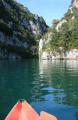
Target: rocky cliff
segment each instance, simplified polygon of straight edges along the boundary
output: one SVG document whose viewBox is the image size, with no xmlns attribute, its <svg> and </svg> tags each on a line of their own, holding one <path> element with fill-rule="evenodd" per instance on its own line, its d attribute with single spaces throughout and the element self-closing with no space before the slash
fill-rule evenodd
<svg viewBox="0 0 78 120">
<path fill-rule="evenodd" d="M 77 20 L 78 14 L 77 15 L 78 9 L 78 0 L 72 0 L 68 10 L 65 14 L 64 17 L 60 20 L 58 20 L 60 21 L 56 23 L 56 30 L 58 31 L 62 28 L 63 24 L 67 22 L 67 23 L 70 22 L 74 23 L 74 20 Z"/>
<path fill-rule="evenodd" d="M 78 0 L 72 0 L 71 5 L 72 7 L 76 7 L 78 10 Z"/>
<path fill-rule="evenodd" d="M 37 55 L 37 44 L 36 40 L 37 40 L 46 32 L 48 27 L 45 22 L 43 18 L 33 14 L 27 8 L 22 5 L 18 3 L 14 0 L 0 0 L 0 59 L 13 59 L 20 58 L 18 59 L 32 57 L 36 55 Z"/>
<path fill-rule="evenodd" d="M 68 10 L 64 15 L 61 20 L 55 20 L 53 21 L 53 25 L 44 36 L 43 40 L 45 41 L 45 44 L 43 45 L 42 54 L 43 59 L 49 58 L 54 59 L 78 59 L 78 0 L 72 0 Z"/>
</svg>

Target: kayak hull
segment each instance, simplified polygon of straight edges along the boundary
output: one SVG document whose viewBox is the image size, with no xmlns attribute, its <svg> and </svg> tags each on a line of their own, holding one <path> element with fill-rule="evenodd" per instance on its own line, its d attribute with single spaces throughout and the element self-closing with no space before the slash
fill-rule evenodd
<svg viewBox="0 0 78 120">
<path fill-rule="evenodd" d="M 16 103 L 16 104 L 9 113 L 5 119 L 6 120 L 57 120 L 57 118 L 56 117 L 52 115 L 42 111 L 40 114 L 40 117 L 38 114 L 30 105 L 31 104 L 28 104 L 25 100 L 21 101 L 21 100 Z"/>
<path fill-rule="evenodd" d="M 41 120 L 57 120 L 57 118 L 55 116 L 43 111 L 40 113 L 40 116 Z"/>
<path fill-rule="evenodd" d="M 41 120 L 40 116 L 39 116 L 33 108 L 25 101 L 18 101 L 18 102 L 12 109 L 5 119 L 6 120 Z"/>
</svg>

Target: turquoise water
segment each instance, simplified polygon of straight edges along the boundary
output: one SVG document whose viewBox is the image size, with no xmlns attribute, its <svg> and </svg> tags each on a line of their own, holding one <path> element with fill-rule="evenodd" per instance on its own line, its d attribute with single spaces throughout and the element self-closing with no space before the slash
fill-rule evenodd
<svg viewBox="0 0 78 120">
<path fill-rule="evenodd" d="M 69 61 L 45 61 L 31 60 L 28 60 L 24 61 L 0 61 L 0 120 L 4 120 L 4 119 L 7 114 L 18 100 L 19 99 L 26 99 L 34 108 L 38 112 L 42 111 L 43 110 L 50 113 L 54 115 L 59 119 L 57 120 L 78 120 L 78 61 L 73 61 L 75 60 Z"/>
</svg>

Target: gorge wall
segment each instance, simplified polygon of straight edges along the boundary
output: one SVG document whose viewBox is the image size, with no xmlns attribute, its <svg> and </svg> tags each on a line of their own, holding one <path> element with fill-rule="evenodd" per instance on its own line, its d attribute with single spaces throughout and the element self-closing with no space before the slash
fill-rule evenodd
<svg viewBox="0 0 78 120">
<path fill-rule="evenodd" d="M 52 27 L 49 28 L 48 32 L 44 35 L 43 39 L 44 43 L 42 50 L 42 59 L 78 59 L 78 0 L 72 0 L 67 12 L 64 15 L 61 20 L 54 20 L 53 23 Z"/>
<path fill-rule="evenodd" d="M 46 32 L 48 27 L 45 22 L 43 18 L 38 16 L 38 15 L 33 14 L 25 7 L 14 0 L 0 0 L 0 59 L 17 59 L 28 58 L 36 56 L 38 56 L 38 41 L 41 36 Z"/>
</svg>

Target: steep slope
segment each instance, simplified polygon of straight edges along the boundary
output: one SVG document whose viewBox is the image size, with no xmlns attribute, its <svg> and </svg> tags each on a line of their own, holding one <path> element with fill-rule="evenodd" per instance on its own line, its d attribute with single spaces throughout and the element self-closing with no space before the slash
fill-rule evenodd
<svg viewBox="0 0 78 120">
<path fill-rule="evenodd" d="M 71 5 L 70 5 L 68 10 L 65 14 L 63 18 L 60 20 L 55 20 L 54 19 L 52 28 L 49 29 L 49 30 L 44 37 L 45 44 L 43 48 L 44 50 L 42 51 L 46 51 L 45 50 L 50 52 L 51 54 L 50 58 L 51 57 L 55 59 L 58 58 L 62 59 L 65 58 L 72 59 L 76 59 L 74 58 L 78 59 L 78 0 L 72 0 Z M 47 56 L 49 56 L 48 54 Z"/>
<path fill-rule="evenodd" d="M 48 27 L 45 22 L 43 18 L 33 14 L 25 7 L 22 5 L 18 3 L 14 0 L 0 0 L 0 59 L 4 59 L 5 58 L 9 59 L 24 58 L 32 57 L 36 55 L 37 55 L 37 49 L 36 44 L 37 44 L 36 40 L 37 40 L 46 32 Z"/>
</svg>

